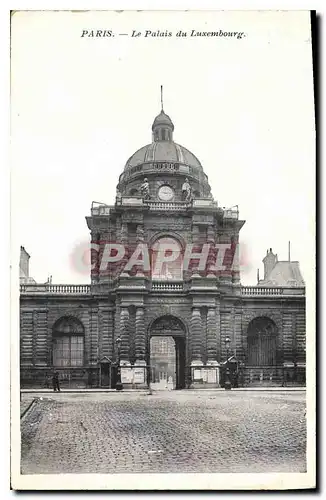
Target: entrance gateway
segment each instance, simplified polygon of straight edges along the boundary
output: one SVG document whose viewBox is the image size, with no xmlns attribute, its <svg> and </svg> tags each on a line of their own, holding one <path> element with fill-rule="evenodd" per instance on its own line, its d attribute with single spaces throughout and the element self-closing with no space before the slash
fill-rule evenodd
<svg viewBox="0 0 326 500">
<path fill-rule="evenodd" d="M 148 373 L 148 383 L 152 388 L 159 389 L 182 389 L 186 387 L 186 330 L 183 322 L 174 316 L 167 315 L 156 319 L 150 327 L 149 332 L 148 364 L 149 368 Z"/>
</svg>

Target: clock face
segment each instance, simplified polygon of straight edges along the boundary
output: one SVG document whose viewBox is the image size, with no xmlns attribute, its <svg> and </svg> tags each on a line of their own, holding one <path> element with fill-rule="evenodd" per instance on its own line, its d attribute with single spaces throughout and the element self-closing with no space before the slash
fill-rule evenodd
<svg viewBox="0 0 326 500">
<path fill-rule="evenodd" d="M 169 201 L 173 198 L 174 194 L 174 192 L 172 188 L 166 185 L 159 188 L 158 195 L 161 201 Z"/>
</svg>

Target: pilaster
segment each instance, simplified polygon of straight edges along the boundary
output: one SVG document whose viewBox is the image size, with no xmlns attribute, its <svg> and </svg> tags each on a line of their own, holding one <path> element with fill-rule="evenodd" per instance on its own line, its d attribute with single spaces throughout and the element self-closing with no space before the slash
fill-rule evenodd
<svg viewBox="0 0 326 500">
<path fill-rule="evenodd" d="M 217 361 L 217 332 L 216 311 L 216 307 L 208 307 L 207 312 L 207 362 Z"/>
<path fill-rule="evenodd" d="M 123 271 L 128 261 L 129 255 L 129 251 L 128 230 L 128 226 L 127 222 L 122 221 L 121 225 L 121 229 L 120 233 L 121 237 L 121 243 L 124 247 L 125 251 L 124 257 L 121 260 L 121 273 L 123 273 L 123 275 L 129 275 L 129 273 Z"/>
<path fill-rule="evenodd" d="M 36 349 L 35 364 L 38 366 L 47 366 L 47 317 L 48 313 L 47 309 L 38 309 L 37 313 L 37 319 L 35 316 L 35 323 L 34 327 L 36 332 Z"/>
<path fill-rule="evenodd" d="M 129 360 L 129 334 L 128 329 L 129 315 L 129 311 L 128 307 L 122 306 L 120 308 L 120 329 L 121 345 L 121 349 L 120 356 L 121 360 Z"/>
<path fill-rule="evenodd" d="M 191 354 L 192 364 L 197 362 L 202 363 L 201 354 L 201 341 L 202 325 L 202 321 L 200 307 L 192 307 L 192 313 L 190 326 L 191 334 Z"/>
<path fill-rule="evenodd" d="M 208 226 L 207 229 L 207 242 L 210 246 L 208 255 L 207 259 L 206 272 L 206 277 L 211 278 L 215 278 L 216 274 L 212 269 L 214 267 L 216 259 L 215 250 L 215 231 L 213 226 Z"/>
<path fill-rule="evenodd" d="M 144 361 L 145 359 L 146 344 L 146 340 L 144 320 L 144 308 L 137 306 L 136 309 L 135 332 L 135 345 L 136 357 L 136 361 Z"/>
</svg>

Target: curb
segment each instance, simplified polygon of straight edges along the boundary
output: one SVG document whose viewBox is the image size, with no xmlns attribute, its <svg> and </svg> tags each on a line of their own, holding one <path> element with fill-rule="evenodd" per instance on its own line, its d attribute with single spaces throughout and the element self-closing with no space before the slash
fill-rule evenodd
<svg viewBox="0 0 326 500">
<path fill-rule="evenodd" d="M 233 388 L 229 391 L 227 391 L 223 388 L 208 388 L 206 389 L 202 388 L 178 390 L 171 390 L 171 391 L 155 389 L 150 390 L 148 389 L 133 389 L 135 390 L 129 389 L 118 391 L 113 389 L 109 390 L 97 390 L 99 389 L 77 390 L 71 389 L 65 390 L 61 390 L 60 393 L 49 390 L 34 389 L 22 389 L 20 394 L 33 394 L 37 397 L 38 394 L 55 396 L 53 395 L 66 394 L 120 394 L 125 393 L 144 394 L 155 393 L 153 394 L 171 392 L 177 394 L 215 392 L 258 392 L 275 393 L 284 392 L 288 393 L 293 392 L 307 392 L 305 387 L 278 387 L 270 388 L 248 387 L 246 388 Z"/>
<path fill-rule="evenodd" d="M 36 398 L 34 398 L 24 411 L 22 413 L 20 417 L 21 422 L 22 420 L 26 415 L 32 408 L 36 402 Z"/>
<path fill-rule="evenodd" d="M 98 389 L 61 389 L 60 394 L 84 394 L 109 393 L 117 394 L 122 392 L 125 393 L 144 393 L 148 392 L 148 389 L 123 389 L 122 391 L 118 391 L 115 389 L 100 390 Z M 20 389 L 21 394 L 59 394 L 60 393 L 55 391 L 48 389 Z"/>
</svg>

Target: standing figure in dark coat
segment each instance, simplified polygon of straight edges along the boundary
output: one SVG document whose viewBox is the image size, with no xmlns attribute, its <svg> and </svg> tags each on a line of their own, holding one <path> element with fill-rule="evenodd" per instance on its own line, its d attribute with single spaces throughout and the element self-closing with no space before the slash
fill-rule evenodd
<svg viewBox="0 0 326 500">
<path fill-rule="evenodd" d="M 57 371 L 54 371 L 52 378 L 53 389 L 55 393 L 56 391 L 60 392 L 59 375 Z"/>
</svg>

